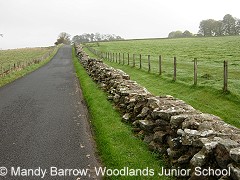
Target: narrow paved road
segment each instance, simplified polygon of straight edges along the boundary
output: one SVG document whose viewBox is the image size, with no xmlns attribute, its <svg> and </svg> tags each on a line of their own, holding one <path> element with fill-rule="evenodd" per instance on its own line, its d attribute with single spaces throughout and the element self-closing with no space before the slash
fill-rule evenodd
<svg viewBox="0 0 240 180">
<path fill-rule="evenodd" d="M 91 169 L 99 165 L 95 155 L 95 150 L 86 114 L 86 109 L 83 103 L 82 98 L 72 62 L 72 55 L 71 46 L 64 46 L 58 52 L 52 60 L 48 64 L 34 72 L 12 83 L 0 88 L 0 179 L 68 179 L 89 179 L 89 174 L 91 174 L 90 178 L 94 178 L 92 173 L 88 173 L 85 178 L 78 174 L 80 169 Z M 38 174 L 39 170 L 46 170 L 47 174 L 43 177 L 43 173 Z M 3 176 L 7 169 L 7 175 Z M 73 171 L 65 169 L 75 169 Z M 25 173 L 28 169 L 28 174 Z"/>
</svg>

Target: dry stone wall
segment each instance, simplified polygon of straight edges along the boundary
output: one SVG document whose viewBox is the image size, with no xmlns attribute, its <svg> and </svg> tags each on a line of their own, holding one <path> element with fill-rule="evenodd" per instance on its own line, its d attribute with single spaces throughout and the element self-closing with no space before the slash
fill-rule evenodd
<svg viewBox="0 0 240 180">
<path fill-rule="evenodd" d="M 122 120 L 132 124 L 134 133 L 145 141 L 148 145 L 150 150 L 168 155 L 172 169 L 191 169 L 190 174 L 187 174 L 189 179 L 229 179 L 240 180 L 240 129 L 239 129 L 228 124 L 218 117 L 210 114 L 203 113 L 195 109 L 183 101 L 169 95 L 165 96 L 155 96 L 139 85 L 134 81 L 130 80 L 130 76 L 121 70 L 117 70 L 105 64 L 100 60 L 90 58 L 83 50 L 81 46 L 76 46 L 76 53 L 80 61 L 94 81 L 100 84 L 101 88 L 109 93 L 108 99 L 114 102 L 116 106 L 123 115 Z M 199 170 L 210 170 L 205 172 L 211 172 L 206 175 Z"/>
</svg>

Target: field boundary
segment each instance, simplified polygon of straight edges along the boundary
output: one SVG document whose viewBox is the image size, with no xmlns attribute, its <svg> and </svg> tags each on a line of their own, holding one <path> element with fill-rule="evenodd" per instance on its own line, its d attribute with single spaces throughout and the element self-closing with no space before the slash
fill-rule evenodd
<svg viewBox="0 0 240 180">
<path fill-rule="evenodd" d="M 38 61 L 33 61 L 37 59 L 33 59 L 31 63 L 27 63 L 22 66 L 18 67 L 15 66 L 15 69 L 13 68 L 6 73 L 8 74 L 2 74 L 2 76 L 0 76 L 0 87 L 1 87 L 7 84 L 32 72 L 41 67 L 50 61 L 58 51 L 58 49 L 62 46 L 60 45 L 61 46 L 56 46 L 50 54 L 48 53 L 47 53 L 43 56 L 38 59 Z"/>
<path fill-rule="evenodd" d="M 48 58 L 55 52 L 57 48 L 58 48 L 60 47 L 56 46 L 55 47 L 51 49 L 52 50 L 46 53 L 42 56 L 38 58 L 34 58 L 25 62 L 16 62 L 12 64 L 9 64 L 7 68 L 3 68 L 3 67 L 1 64 L 0 71 L 0 78 L 12 73 L 16 71 L 20 71 L 34 64 L 38 64 L 42 61 Z"/>
<path fill-rule="evenodd" d="M 99 51 L 86 44 L 83 45 L 91 52 L 99 58 L 112 62 L 118 63 L 119 64 L 131 66 L 131 67 L 136 68 L 142 69 L 150 73 L 150 72 L 158 74 L 161 76 L 164 76 L 164 68 L 162 56 L 160 55 L 157 57 L 152 55 L 138 54 L 125 53 L 115 52 L 107 52 Z M 230 91 L 228 83 L 229 75 L 228 67 L 228 62 L 229 61 L 226 60 L 222 61 L 222 80 L 221 78 L 222 84 L 222 88 L 221 90 L 225 93 L 229 93 Z M 192 85 L 196 86 L 198 85 L 199 75 L 198 60 L 199 59 L 195 58 L 192 61 Z M 178 65 L 177 56 L 173 57 L 172 65 L 172 79 L 173 81 L 177 81 L 179 76 L 178 73 Z M 208 79 L 211 78 L 209 74 L 205 74 L 200 78 L 204 78 Z M 155 61 L 155 66 L 153 66 L 153 61 Z M 156 64 L 157 61 L 157 66 Z"/>
</svg>

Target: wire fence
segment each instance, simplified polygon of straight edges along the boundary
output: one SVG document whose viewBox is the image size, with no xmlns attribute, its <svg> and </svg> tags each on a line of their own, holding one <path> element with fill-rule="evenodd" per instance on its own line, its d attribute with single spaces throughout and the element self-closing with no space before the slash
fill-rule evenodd
<svg viewBox="0 0 240 180">
<path fill-rule="evenodd" d="M 89 46 L 85 45 L 87 49 L 98 57 L 104 59 L 108 61 L 117 63 L 119 64 L 131 66 L 131 67 L 141 69 L 145 71 L 157 74 L 164 76 L 173 80 L 174 81 L 180 81 L 189 84 L 196 85 L 194 86 L 200 85 L 204 86 L 208 85 L 212 87 L 214 84 L 217 88 L 221 88 L 224 92 L 228 92 L 230 88 L 236 93 L 240 95 L 240 91 L 238 87 L 240 86 L 239 76 L 240 72 L 240 61 L 232 62 L 229 64 L 227 60 L 223 61 L 213 61 L 210 63 L 203 60 L 199 60 L 196 58 L 187 61 L 180 59 L 179 61 L 177 57 L 167 58 L 163 58 L 161 55 L 157 56 L 155 55 L 133 54 L 121 52 L 105 52 L 99 51 Z"/>
<path fill-rule="evenodd" d="M 57 47 L 53 48 L 52 47 L 50 51 L 46 53 L 42 56 L 38 58 L 34 58 L 30 60 L 22 61 L 11 63 L 5 64 L 7 63 L 3 64 L 0 64 L 0 78 L 7 76 L 7 75 L 12 73 L 18 71 L 22 70 L 34 64 L 38 64 L 42 61 L 46 59 L 51 56 L 54 51 L 55 51 Z"/>
</svg>

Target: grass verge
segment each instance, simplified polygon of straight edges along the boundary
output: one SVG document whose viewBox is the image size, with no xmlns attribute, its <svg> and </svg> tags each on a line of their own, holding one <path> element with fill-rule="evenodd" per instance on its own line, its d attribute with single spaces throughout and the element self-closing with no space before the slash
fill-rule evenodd
<svg viewBox="0 0 240 180">
<path fill-rule="evenodd" d="M 52 54 L 47 58 L 42 61 L 38 64 L 34 64 L 27 67 L 19 71 L 15 71 L 9 74 L 4 77 L 0 77 L 0 87 L 1 87 L 11 82 L 28 74 L 31 72 L 32 72 L 49 62 L 54 56 L 57 52 L 59 48 L 60 47 L 56 48 Z"/>
<path fill-rule="evenodd" d="M 123 65 L 107 61 L 103 61 L 107 64 L 115 68 L 120 69 L 124 71 L 130 75 L 131 79 L 137 81 L 141 85 L 145 87 L 152 93 L 155 95 L 165 95 L 167 94 L 172 95 L 177 98 L 181 99 L 190 104 L 195 108 L 203 112 L 213 114 L 218 116 L 222 118 L 226 122 L 240 128 L 240 116 L 239 111 L 240 113 L 240 107 L 239 105 L 240 101 L 239 97 L 231 93 L 227 94 L 223 94 L 222 91 L 213 88 L 200 86 L 193 86 L 179 82 L 173 82 L 173 81 L 155 74 L 146 72 L 147 71 L 136 69 L 129 66 Z M 97 58 L 97 57 L 85 48 L 84 50 L 92 57 Z"/>
<path fill-rule="evenodd" d="M 114 177 L 116 176 L 106 177 L 106 179 L 156 179 L 157 173 L 160 171 L 161 167 L 167 167 L 164 161 L 157 158 L 155 153 L 151 153 L 144 142 L 134 136 L 129 125 L 125 124 L 121 122 L 121 115 L 114 109 L 112 105 L 107 99 L 107 94 L 101 90 L 98 86 L 88 75 L 85 70 L 78 61 L 73 50 L 73 59 L 76 72 L 78 78 L 83 92 L 83 95 L 87 103 L 91 117 L 91 121 L 92 123 L 98 150 L 100 156 L 104 164 L 107 168 L 114 169 L 121 169 L 127 167 L 130 169 L 147 169 L 147 167 L 150 172 L 150 169 L 154 169 L 155 176 L 136 176 L 130 177 L 122 176 Z M 158 175 L 158 179 L 169 179 L 166 177 L 159 177 Z"/>
</svg>

